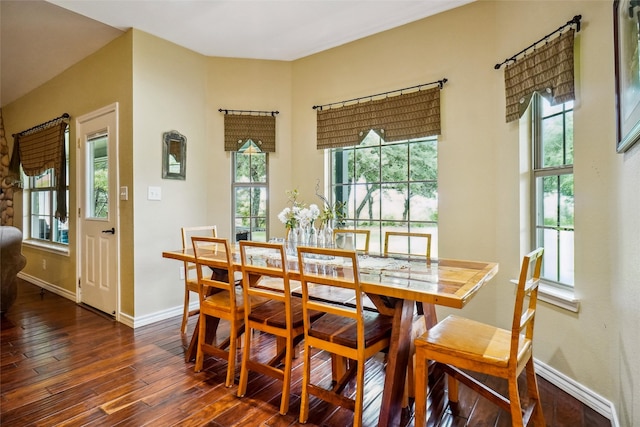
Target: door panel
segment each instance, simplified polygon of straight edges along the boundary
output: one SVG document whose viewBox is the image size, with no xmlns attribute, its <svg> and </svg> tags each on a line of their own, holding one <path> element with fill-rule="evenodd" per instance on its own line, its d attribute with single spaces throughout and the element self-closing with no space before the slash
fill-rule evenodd
<svg viewBox="0 0 640 427">
<path fill-rule="evenodd" d="M 117 316 L 119 296 L 119 249 L 118 224 L 117 139 L 117 104 L 114 108 L 96 112 L 79 119 L 78 133 L 79 185 L 78 203 L 80 232 L 79 256 L 80 264 L 79 269 L 81 302 L 111 315 Z"/>
</svg>

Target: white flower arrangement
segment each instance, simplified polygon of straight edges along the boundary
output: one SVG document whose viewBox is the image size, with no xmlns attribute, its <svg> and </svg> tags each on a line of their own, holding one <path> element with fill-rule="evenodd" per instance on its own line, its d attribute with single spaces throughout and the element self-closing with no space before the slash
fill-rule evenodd
<svg viewBox="0 0 640 427">
<path fill-rule="evenodd" d="M 287 229 L 292 229 L 298 226 L 302 227 L 306 227 L 314 223 L 320 215 L 320 209 L 316 204 L 312 204 L 306 207 L 304 203 L 298 201 L 298 190 L 294 189 L 286 192 L 291 203 L 291 207 L 285 207 L 278 215 L 278 219 L 284 224 Z"/>
</svg>

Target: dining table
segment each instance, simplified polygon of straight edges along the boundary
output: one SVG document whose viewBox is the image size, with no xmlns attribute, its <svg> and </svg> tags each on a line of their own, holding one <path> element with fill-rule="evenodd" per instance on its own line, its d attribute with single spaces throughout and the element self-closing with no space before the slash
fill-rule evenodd
<svg viewBox="0 0 640 427">
<path fill-rule="evenodd" d="M 378 426 L 396 426 L 400 423 L 406 374 L 411 350 L 412 330 L 416 302 L 422 303 L 424 314 L 425 329 L 429 329 L 437 323 L 436 305 L 462 309 L 498 271 L 499 266 L 497 262 L 479 261 L 441 258 L 428 260 L 424 257 L 358 253 L 361 288 L 381 313 L 393 316 L 392 330 L 385 371 L 385 380 L 379 417 Z M 299 281 L 300 277 L 297 256 L 295 247 L 287 247 L 287 266 L 290 280 Z M 192 262 L 196 262 L 192 248 L 162 251 L 163 258 Z M 316 263 L 318 271 L 335 274 L 341 270 L 333 267 L 330 260 L 318 259 Z M 234 246 L 232 263 L 234 270 L 241 271 L 241 263 L 238 246 Z M 197 333 L 193 335 L 186 357 L 188 361 L 195 356 Z M 214 260 L 218 254 L 213 250 L 202 256 Z"/>
</svg>

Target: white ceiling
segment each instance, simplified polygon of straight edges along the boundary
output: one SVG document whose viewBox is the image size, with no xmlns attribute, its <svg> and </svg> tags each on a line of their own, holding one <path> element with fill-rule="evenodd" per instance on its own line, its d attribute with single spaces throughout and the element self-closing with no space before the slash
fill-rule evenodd
<svg viewBox="0 0 640 427">
<path fill-rule="evenodd" d="M 52 0 L 46 1 L 0 0 L 1 85 L 0 102 L 2 107 L 27 93 L 103 46 L 130 28 L 135 28 L 208 56 L 280 60 L 290 61 L 337 46 L 469 3 L 476 0 L 160 0 Z"/>
</svg>

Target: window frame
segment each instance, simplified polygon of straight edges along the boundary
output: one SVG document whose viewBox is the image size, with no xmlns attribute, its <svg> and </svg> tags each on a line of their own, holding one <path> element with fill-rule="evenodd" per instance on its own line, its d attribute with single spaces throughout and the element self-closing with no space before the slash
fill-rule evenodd
<svg viewBox="0 0 640 427">
<path fill-rule="evenodd" d="M 426 232 L 432 233 L 431 252 L 432 258 L 437 258 L 438 225 L 439 221 L 438 196 L 438 136 L 430 136 L 398 141 L 385 142 L 380 133 L 370 129 L 369 133 L 375 133 L 379 138 L 379 145 L 365 145 L 361 144 L 350 146 L 324 149 L 327 166 L 327 187 L 329 191 L 329 202 L 335 206 L 337 189 L 349 186 L 354 187 L 361 184 L 351 182 L 352 177 L 348 177 L 346 182 L 338 183 L 334 182 L 336 175 L 334 164 L 337 152 L 344 152 L 353 151 L 354 157 L 357 161 L 357 151 L 378 147 L 379 156 L 378 169 L 379 180 L 372 184 L 380 188 L 398 183 L 405 184 L 409 189 L 412 184 L 421 183 L 427 183 L 435 186 L 435 220 L 411 220 L 410 202 L 407 214 L 407 221 L 395 220 L 384 218 L 382 209 L 378 218 L 374 217 L 370 219 L 357 218 L 355 211 L 351 217 L 348 213 L 341 224 L 333 224 L 336 228 L 341 227 L 352 228 L 364 222 L 377 224 L 378 240 L 374 239 L 377 233 L 372 231 L 370 246 L 371 251 L 383 251 L 384 237 L 385 223 L 407 224 L 403 231 Z M 411 148 L 413 144 L 421 143 L 426 141 L 433 143 L 435 150 L 435 167 L 436 175 L 435 179 L 411 179 Z M 383 179 L 383 166 L 381 152 L 383 148 L 394 145 L 406 145 L 407 156 L 406 161 L 406 179 L 401 181 L 388 181 Z M 348 171 L 348 165 L 341 168 Z M 346 157 L 342 163 L 349 161 Z M 425 227 L 417 227 L 418 223 Z M 429 230 L 424 229 L 429 226 Z"/>
<path fill-rule="evenodd" d="M 535 247 L 543 246 L 544 241 L 543 234 L 545 230 L 555 230 L 558 234 L 556 248 L 545 250 L 541 280 L 547 287 L 550 294 L 565 295 L 572 295 L 567 298 L 573 301 L 573 291 L 575 287 L 575 203 L 572 212 L 572 226 L 567 226 L 560 223 L 551 226 L 544 224 L 544 213 L 543 190 L 538 188 L 538 180 L 550 177 L 559 177 L 572 176 L 574 180 L 573 187 L 573 197 L 575 201 L 575 190 L 574 159 L 573 152 L 574 142 L 572 137 L 572 148 L 571 163 L 567 163 L 567 113 L 573 115 L 575 106 L 572 101 L 552 107 L 562 107 L 560 110 L 547 115 L 543 114 L 543 104 L 544 100 L 540 94 L 534 93 L 531 102 L 531 127 L 532 131 L 531 142 L 531 188 L 530 192 L 531 202 L 531 240 Z M 555 166 L 544 166 L 543 139 L 543 120 L 562 116 L 563 164 Z M 571 283 L 561 281 L 561 239 L 559 232 L 572 232 L 572 250 Z M 551 263 L 551 257 L 555 252 L 556 256 L 554 260 L 556 274 L 555 278 L 544 276 L 544 263 Z M 558 217 L 563 204 L 559 201 L 557 203 Z M 573 135 L 573 120 L 570 131 Z"/>
<path fill-rule="evenodd" d="M 49 168 L 41 174 L 37 176 L 28 176 L 21 172 L 25 185 L 25 189 L 23 197 L 24 221 L 23 220 L 26 237 L 25 243 L 67 253 L 69 250 L 69 232 L 70 218 L 64 223 L 61 223 L 55 216 L 56 191 L 56 180 L 58 179 L 53 172 L 53 168 Z M 45 214 L 49 220 L 49 233 L 48 238 L 42 238 L 34 236 L 35 231 L 32 222 L 34 216 L 41 217 L 44 215 L 33 213 L 33 196 L 38 193 L 44 193 L 48 199 L 49 212 Z M 70 191 L 69 178 L 70 160 L 68 155 L 69 151 L 69 129 L 68 126 L 65 132 L 66 172 L 66 189 L 67 195 L 66 200 L 68 206 Z M 52 177 L 51 181 L 47 187 L 37 187 L 37 179 L 49 173 Z M 59 234 L 66 229 L 66 239 L 58 240 L 53 237 Z M 57 224 L 57 232 L 54 232 L 54 228 L 51 224 Z M 70 212 L 69 205 L 66 212 Z M 64 228 L 60 225 L 64 224 Z"/>
<path fill-rule="evenodd" d="M 233 242 L 236 243 L 240 234 L 245 232 L 245 229 L 239 230 L 237 223 L 238 219 L 244 218 L 248 218 L 250 224 L 252 224 L 254 219 L 262 219 L 262 215 L 255 216 L 250 214 L 249 216 L 237 216 L 237 206 L 238 202 L 236 196 L 238 189 L 250 189 L 259 188 L 264 189 L 266 201 L 264 221 L 265 227 L 264 233 L 265 237 L 265 241 L 269 241 L 269 153 L 261 151 L 257 153 L 244 153 L 240 151 L 233 151 L 231 157 L 231 190 L 232 222 L 231 226 L 232 230 Z M 265 159 L 265 182 L 256 182 L 252 181 L 246 182 L 242 182 L 236 181 L 237 173 L 237 156 L 254 156 L 256 155 L 264 155 Z M 251 240 L 255 240 L 254 235 L 255 232 L 249 224 L 247 239 Z"/>
</svg>

